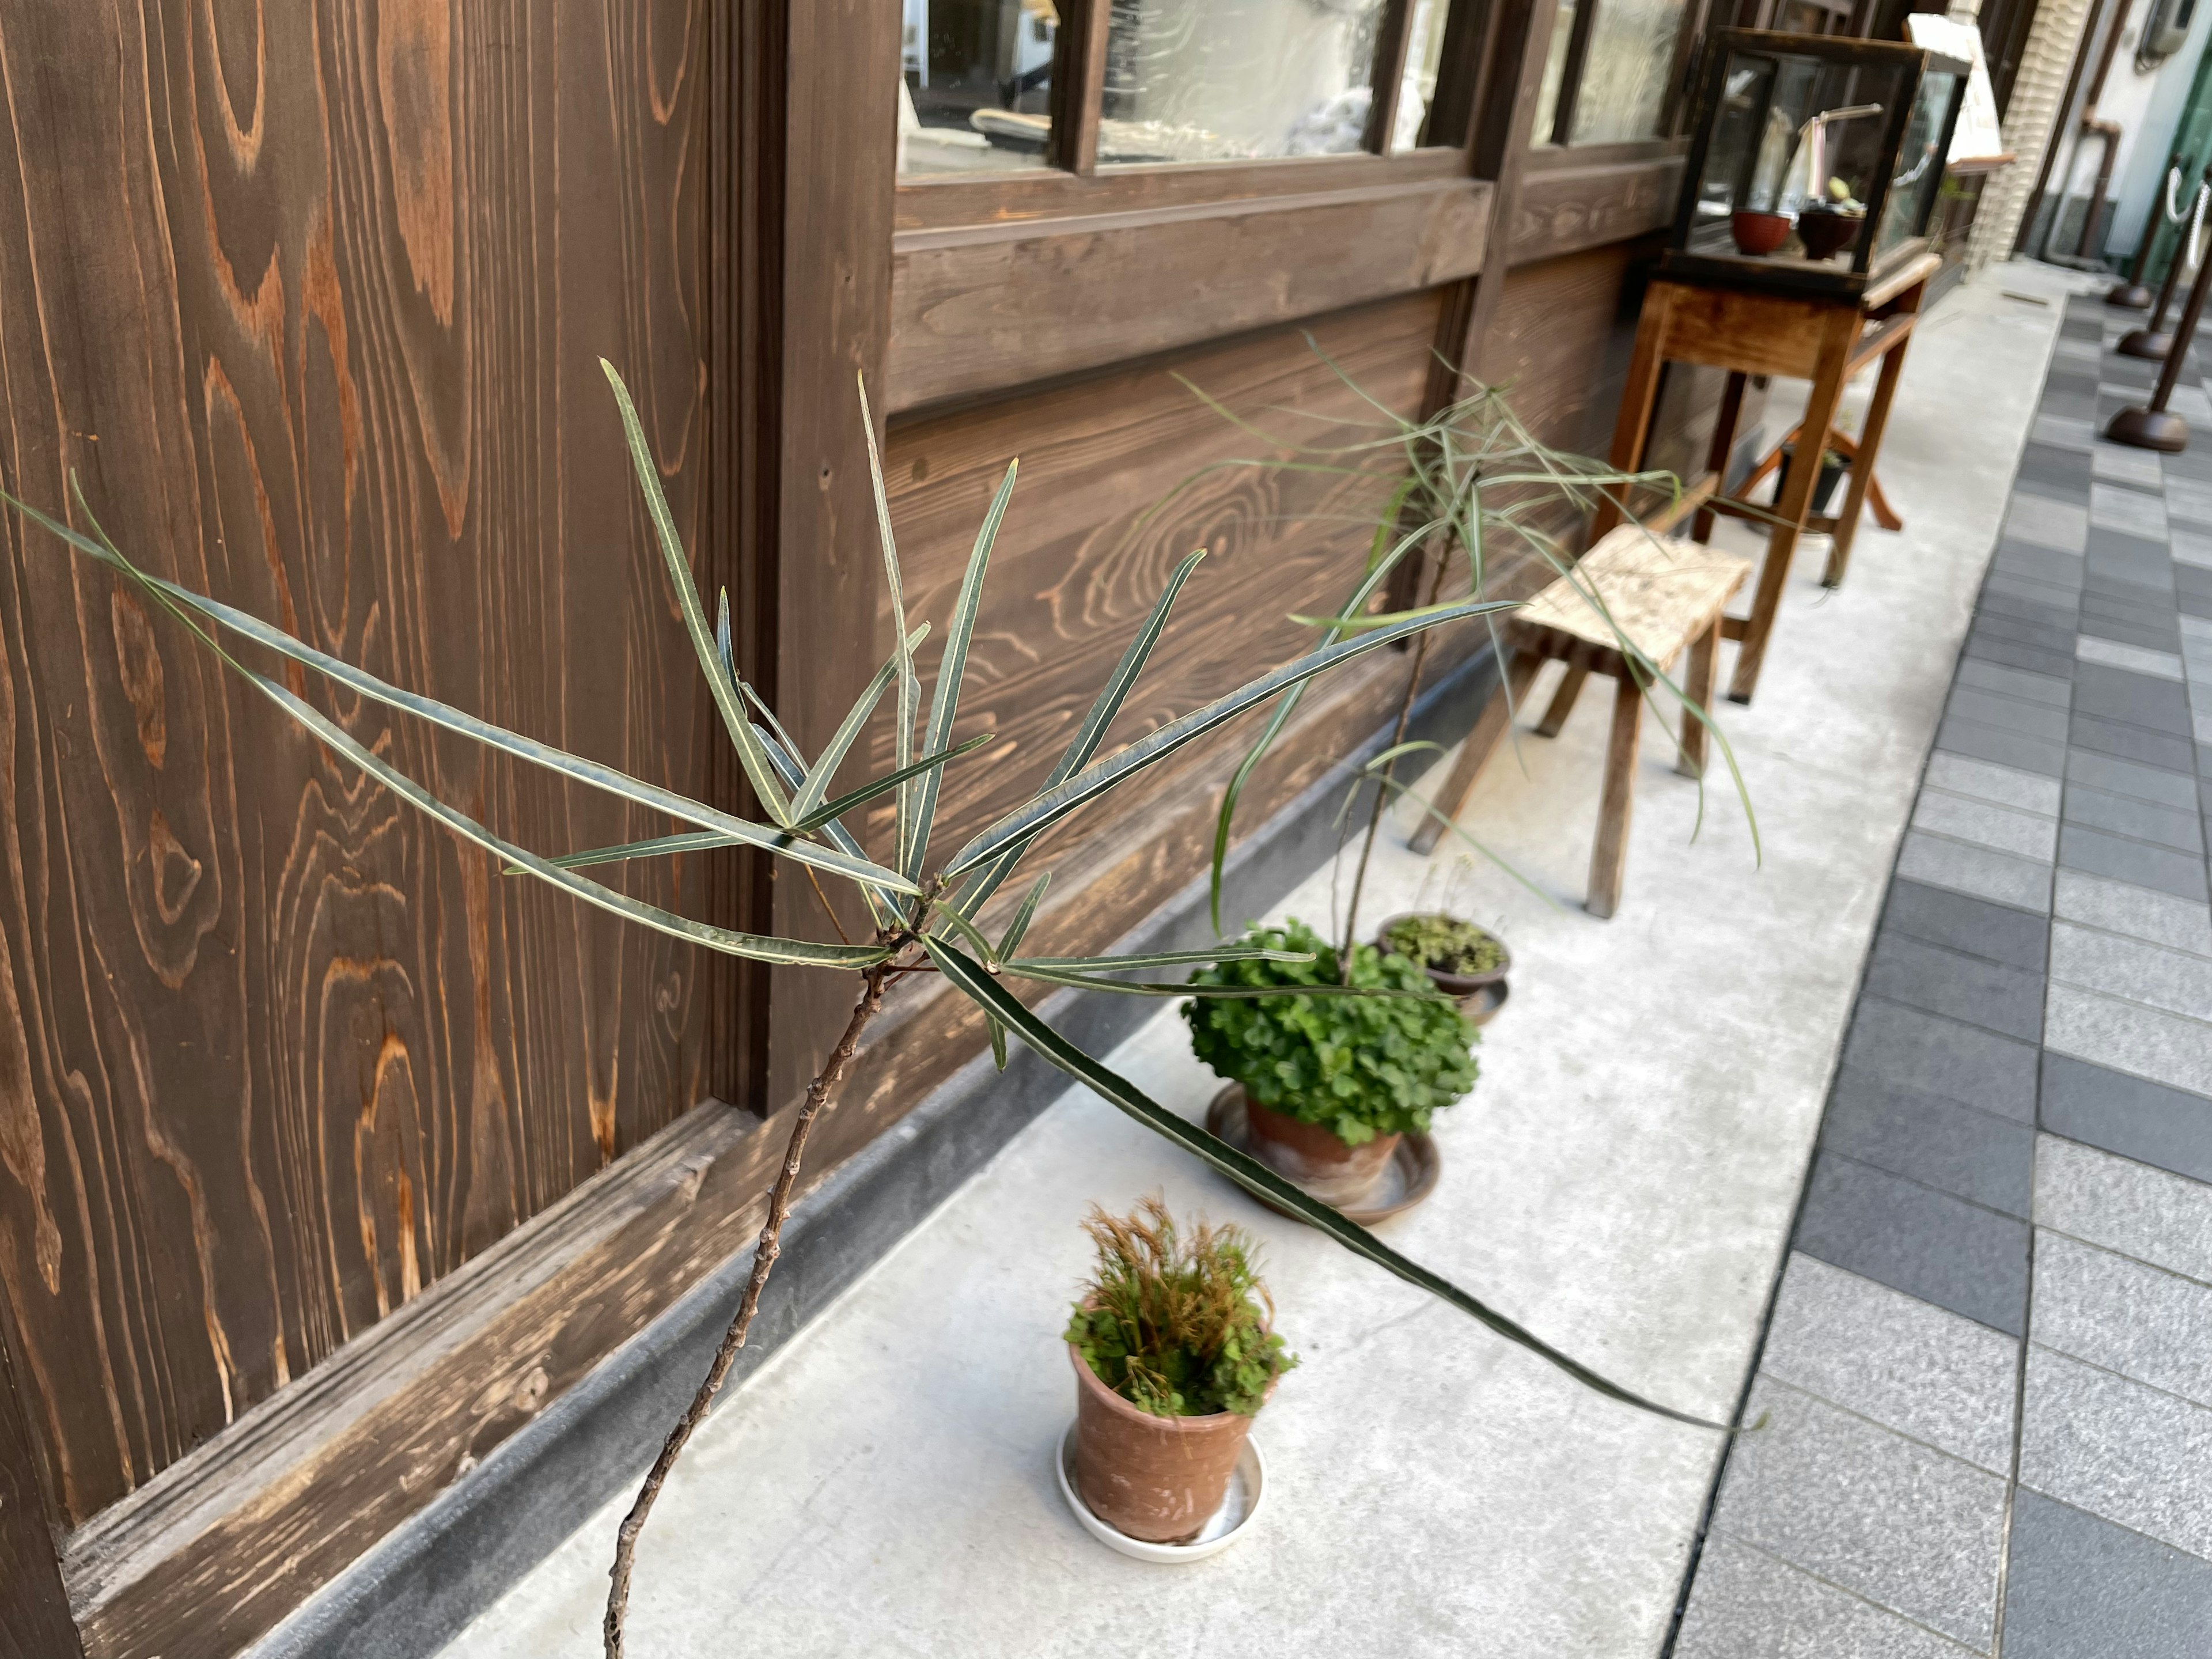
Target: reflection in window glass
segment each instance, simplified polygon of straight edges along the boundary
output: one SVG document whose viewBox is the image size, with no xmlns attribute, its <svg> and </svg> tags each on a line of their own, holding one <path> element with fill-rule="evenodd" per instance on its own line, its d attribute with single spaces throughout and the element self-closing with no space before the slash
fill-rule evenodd
<svg viewBox="0 0 2212 1659">
<path fill-rule="evenodd" d="M 1659 137 L 1686 0 L 1600 0 L 1575 106 L 1571 142 L 1581 145 Z"/>
<path fill-rule="evenodd" d="M 1577 9 L 1576 0 L 1558 0 L 1557 13 L 1549 41 L 1534 118 L 1531 129 L 1531 143 L 1541 144 L 1555 142 L 1554 131 L 1567 55 L 1570 47 Z"/>
<path fill-rule="evenodd" d="M 1411 149 L 1435 141 L 1425 131 L 1427 112 L 1435 92 L 1446 32 L 1450 0 L 1414 0 L 1411 31 L 1390 148 L 1393 152 Z"/>
<path fill-rule="evenodd" d="M 1111 0 L 1098 155 L 1101 163 L 1220 161 L 1354 152 L 1361 148 L 1369 110 L 1373 56 L 1383 0 Z"/>
<path fill-rule="evenodd" d="M 1042 167 L 1049 130 L 1050 76 L 1058 20 L 1055 0 L 903 0 L 903 64 L 899 121 L 899 171 L 910 174 Z"/>
</svg>

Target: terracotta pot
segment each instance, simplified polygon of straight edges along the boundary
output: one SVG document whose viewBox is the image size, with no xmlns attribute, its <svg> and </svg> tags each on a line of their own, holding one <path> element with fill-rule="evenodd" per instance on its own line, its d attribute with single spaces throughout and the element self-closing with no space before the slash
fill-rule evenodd
<svg viewBox="0 0 2212 1659">
<path fill-rule="evenodd" d="M 1863 216 L 1848 214 L 1824 207 L 1803 209 L 1798 216 L 1796 227 L 1808 258 L 1816 261 L 1826 261 L 1850 246 L 1856 240 L 1863 222 Z"/>
<path fill-rule="evenodd" d="M 1486 1017 L 1504 1000 L 1503 994 L 1491 995 L 1490 987 L 1504 987 L 1512 964 L 1510 949 L 1501 939 L 1498 941 L 1504 958 L 1497 968 L 1475 974 L 1451 974 L 1422 963 L 1425 970 L 1437 988 L 1453 997 L 1471 1018 L 1480 1012 Z M 1393 927 L 1417 915 L 1442 913 L 1399 913 L 1386 919 L 1377 929 L 1375 948 L 1387 954 L 1389 947 L 1384 943 Z"/>
<path fill-rule="evenodd" d="M 1252 1154 L 1314 1198 L 1340 1209 L 1359 1203 L 1380 1182 L 1402 1137 L 1399 1133 L 1379 1134 L 1355 1147 L 1326 1127 L 1304 1122 L 1261 1105 L 1242 1091 Z"/>
<path fill-rule="evenodd" d="M 1193 1540 L 1220 1507 L 1253 1419 L 1234 1412 L 1191 1417 L 1159 1417 L 1142 1411 L 1103 1384 L 1073 1344 L 1068 1346 L 1078 1386 L 1076 1485 L 1080 1498 L 1096 1516 L 1130 1537 L 1157 1543 L 1182 1543 Z"/>
<path fill-rule="evenodd" d="M 1787 214 L 1768 211 L 1739 210 L 1731 214 L 1730 234 L 1740 253 L 1757 257 L 1772 253 L 1787 240 L 1792 222 Z"/>
</svg>

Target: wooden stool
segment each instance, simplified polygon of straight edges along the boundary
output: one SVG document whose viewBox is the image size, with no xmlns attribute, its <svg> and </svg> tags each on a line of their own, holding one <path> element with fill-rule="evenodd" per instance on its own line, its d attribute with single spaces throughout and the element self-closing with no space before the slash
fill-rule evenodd
<svg viewBox="0 0 2212 1659">
<path fill-rule="evenodd" d="M 1566 674 L 1536 731 L 1544 737 L 1557 735 L 1590 673 L 1611 677 L 1617 687 L 1585 907 L 1595 915 L 1609 918 L 1618 906 L 1624 873 L 1643 710 L 1644 669 L 1620 647 L 1625 635 L 1645 661 L 1668 671 L 1686 647 L 1691 653 L 1685 694 L 1702 709 L 1711 707 L 1724 607 L 1752 570 L 1751 561 L 1685 539 L 1658 537 L 1634 525 L 1613 529 L 1584 556 L 1571 574 L 1553 581 L 1513 616 L 1505 637 L 1511 653 L 1502 685 L 1482 712 L 1434 806 L 1443 817 L 1426 817 L 1411 842 L 1416 852 L 1431 851 L 1446 820 L 1455 819 L 1543 661 L 1556 658 L 1566 664 Z M 1692 777 L 1703 775 L 1707 735 L 1704 721 L 1684 711 L 1676 770 Z"/>
</svg>

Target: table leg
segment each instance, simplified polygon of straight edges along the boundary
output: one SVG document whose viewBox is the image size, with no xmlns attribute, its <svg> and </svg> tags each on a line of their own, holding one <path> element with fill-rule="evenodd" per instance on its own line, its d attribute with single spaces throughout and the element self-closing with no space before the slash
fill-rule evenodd
<svg viewBox="0 0 2212 1659">
<path fill-rule="evenodd" d="M 1721 637 L 1721 616 L 1717 612 L 1709 627 L 1692 642 L 1685 692 L 1689 702 L 1710 714 L 1716 676 L 1717 658 Z M 1708 740 L 1707 726 L 1686 708 L 1681 712 L 1677 772 L 1692 778 L 1703 777 Z"/>
<path fill-rule="evenodd" d="M 1618 413 L 1610 462 L 1615 471 L 1638 471 L 1649 433 L 1664 358 L 1665 342 L 1675 289 L 1671 283 L 1654 281 L 1644 298 L 1635 344 Z M 1589 537 L 1592 545 L 1623 521 L 1624 513 L 1611 497 L 1622 492 L 1615 486 L 1600 501 Z"/>
<path fill-rule="evenodd" d="M 1588 669 L 1579 665 L 1570 665 L 1545 714 L 1535 729 L 1538 735 L 1547 738 L 1556 738 L 1566 721 L 1588 677 Z"/>
<path fill-rule="evenodd" d="M 1811 392 L 1796 447 L 1800 464 L 1790 467 L 1786 486 L 1774 510 L 1783 522 L 1772 528 L 1734 671 L 1729 695 L 1731 701 L 1747 704 L 1752 700 L 1797 539 L 1806 519 L 1820 469 L 1819 459 L 1840 398 L 1847 360 L 1863 319 L 1856 307 L 1833 309 L 1823 326 Z"/>
<path fill-rule="evenodd" d="M 1515 711 L 1545 659 L 1529 651 L 1513 651 L 1503 684 L 1493 693 L 1468 733 L 1457 760 L 1441 792 L 1434 799 L 1434 813 L 1425 813 L 1408 841 L 1412 850 L 1424 855 L 1434 849 L 1448 821 L 1455 821 L 1466 803 L 1480 772 L 1509 727 Z"/>
<path fill-rule="evenodd" d="M 1726 495 L 1727 469 L 1740 422 L 1747 374 L 1741 370 L 1729 372 L 1717 417 L 1708 456 L 1707 470 L 1716 475 L 1715 495 Z M 1703 543 L 1710 538 L 1717 516 L 1710 507 L 1699 510 L 1693 519 L 1690 539 Z"/>
<path fill-rule="evenodd" d="M 1598 820 L 1590 866 L 1586 909 L 1600 918 L 1611 918 L 1617 908 L 1624 880 L 1643 709 L 1642 695 L 1629 665 L 1623 661 L 1616 689 Z"/>
<path fill-rule="evenodd" d="M 1832 588 L 1840 586 L 1847 569 L 1852 543 L 1863 505 L 1873 483 L 1875 464 L 1910 336 L 1884 355 L 1862 434 L 1855 446 L 1846 498 L 1833 534 L 1823 585 Z"/>
</svg>

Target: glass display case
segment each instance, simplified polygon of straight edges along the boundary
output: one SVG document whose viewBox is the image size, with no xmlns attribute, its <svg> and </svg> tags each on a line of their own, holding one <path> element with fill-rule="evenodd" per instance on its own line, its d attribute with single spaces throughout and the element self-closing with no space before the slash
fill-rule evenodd
<svg viewBox="0 0 2212 1659">
<path fill-rule="evenodd" d="M 1824 292 L 1856 293 L 1923 250 L 1970 66 L 1907 44 L 1722 29 L 1709 41 L 1698 82 L 1692 143 L 1680 206 L 1663 264 L 1669 276 Z"/>
</svg>

